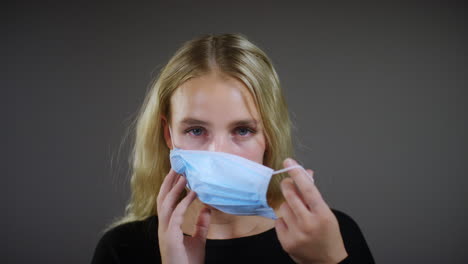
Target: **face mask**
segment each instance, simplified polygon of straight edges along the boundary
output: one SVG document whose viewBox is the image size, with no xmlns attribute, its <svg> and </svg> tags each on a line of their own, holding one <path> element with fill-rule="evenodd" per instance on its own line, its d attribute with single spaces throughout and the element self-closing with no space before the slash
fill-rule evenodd
<svg viewBox="0 0 468 264">
<path fill-rule="evenodd" d="M 193 150 L 183 150 L 176 147 L 170 151 L 170 161 L 173 170 L 187 178 L 187 187 L 195 192 L 200 201 L 217 209 L 226 213 L 236 215 L 257 215 L 273 219 L 277 218 L 272 208 L 267 204 L 266 195 L 269 183 L 271 179 L 272 175 L 281 173 L 296 168 L 303 168 L 298 165 L 276 171 L 263 165 L 236 155 L 220 152 Z"/>
</svg>

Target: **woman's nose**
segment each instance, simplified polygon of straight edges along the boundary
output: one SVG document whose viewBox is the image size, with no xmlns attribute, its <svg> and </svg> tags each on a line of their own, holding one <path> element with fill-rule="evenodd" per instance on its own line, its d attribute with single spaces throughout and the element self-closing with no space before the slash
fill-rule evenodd
<svg viewBox="0 0 468 264">
<path fill-rule="evenodd" d="M 208 146 L 208 150 L 210 151 L 221 152 L 225 152 L 229 153 L 229 139 L 224 136 L 215 136 L 211 141 Z"/>
</svg>

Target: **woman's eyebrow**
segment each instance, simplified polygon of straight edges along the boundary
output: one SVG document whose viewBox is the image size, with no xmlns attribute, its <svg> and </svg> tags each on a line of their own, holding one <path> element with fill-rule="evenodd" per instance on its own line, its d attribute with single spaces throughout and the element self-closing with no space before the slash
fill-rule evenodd
<svg viewBox="0 0 468 264">
<path fill-rule="evenodd" d="M 210 123 L 205 121 L 199 120 L 194 118 L 186 117 L 188 118 L 184 118 L 181 122 L 182 124 L 191 125 L 210 125 Z"/>
<path fill-rule="evenodd" d="M 232 122 L 231 121 L 231 126 L 251 126 L 256 127 L 258 123 L 258 121 L 254 119 L 247 119 L 243 120 L 240 120 Z"/>
<path fill-rule="evenodd" d="M 230 126 L 257 126 L 258 122 L 257 120 L 253 119 L 245 119 L 241 120 L 237 120 L 230 123 Z M 204 125 L 209 126 L 212 124 L 209 122 L 203 121 L 195 118 L 187 117 L 182 120 L 181 123 L 187 125 Z"/>
</svg>

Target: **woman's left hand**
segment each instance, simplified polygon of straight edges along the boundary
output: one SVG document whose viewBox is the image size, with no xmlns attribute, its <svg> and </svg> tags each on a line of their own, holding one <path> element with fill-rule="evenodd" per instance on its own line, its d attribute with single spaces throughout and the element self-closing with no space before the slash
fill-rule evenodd
<svg viewBox="0 0 468 264">
<path fill-rule="evenodd" d="M 313 181 L 313 173 L 310 169 L 306 171 L 300 168 L 296 168 L 288 172 L 291 177 L 284 179 L 281 183 L 281 189 L 286 201 L 279 207 L 279 213 L 281 217 L 277 219 L 275 225 L 280 243 L 285 251 L 298 263 L 337 263 L 347 257 L 347 254 L 336 217 L 323 199 Z M 286 159 L 284 163 L 284 167 L 290 167 L 298 164 L 291 159 Z"/>
</svg>

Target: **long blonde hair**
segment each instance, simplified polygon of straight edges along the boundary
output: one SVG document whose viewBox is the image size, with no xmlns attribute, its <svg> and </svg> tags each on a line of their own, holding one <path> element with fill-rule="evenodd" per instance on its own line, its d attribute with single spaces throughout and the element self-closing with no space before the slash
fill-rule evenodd
<svg viewBox="0 0 468 264">
<path fill-rule="evenodd" d="M 161 70 L 146 96 L 136 121 L 134 144 L 132 154 L 131 198 L 127 206 L 123 217 L 111 224 L 109 228 L 131 221 L 142 220 L 157 213 L 156 200 L 161 185 L 170 168 L 169 149 L 165 142 L 161 116 L 170 117 L 170 99 L 174 91 L 183 83 L 189 79 L 203 75 L 213 71 L 218 71 L 240 80 L 246 85 L 252 94 L 261 115 L 266 138 L 267 146 L 264 157 L 264 165 L 276 170 L 282 168 L 282 161 L 287 157 L 292 157 L 291 124 L 286 104 L 280 85 L 279 79 L 271 61 L 263 51 L 251 42 L 243 34 L 223 34 L 219 35 L 204 35 L 184 43 L 181 47 Z M 279 185 L 284 175 L 274 175 L 270 183 L 267 198 L 271 207 L 277 207 L 283 199 Z"/>
</svg>

